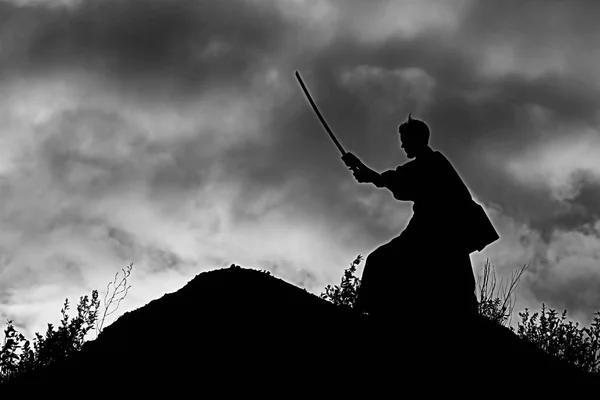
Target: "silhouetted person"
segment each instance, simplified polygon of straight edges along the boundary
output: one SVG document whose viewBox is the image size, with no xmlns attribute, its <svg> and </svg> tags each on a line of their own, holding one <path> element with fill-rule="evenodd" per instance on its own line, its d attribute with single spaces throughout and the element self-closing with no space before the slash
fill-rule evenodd
<svg viewBox="0 0 600 400">
<path fill-rule="evenodd" d="M 469 253 L 483 248 L 499 237 L 481 206 L 473 201 L 470 192 L 446 157 L 428 145 L 430 132 L 425 122 L 411 118 L 410 113 L 408 119 L 398 127 L 402 146 L 410 161 L 392 170 L 379 173 L 369 168 L 350 152 L 342 157 L 347 166 L 359 167 L 353 173 L 359 183 L 371 183 L 380 188 L 388 188 L 397 200 L 413 202 L 413 215 L 408 225 L 399 236 L 375 250 L 367 257 L 357 300 L 357 309 L 386 319 L 401 318 L 423 324 L 442 317 L 446 322 L 458 322 L 476 315 L 478 306 L 475 291 L 475 282 Z"/>
</svg>

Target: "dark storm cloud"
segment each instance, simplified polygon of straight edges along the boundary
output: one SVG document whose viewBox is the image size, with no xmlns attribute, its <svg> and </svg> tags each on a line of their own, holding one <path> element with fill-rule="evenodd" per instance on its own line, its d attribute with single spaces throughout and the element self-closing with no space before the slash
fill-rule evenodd
<svg viewBox="0 0 600 400">
<path fill-rule="evenodd" d="M 479 38 L 499 37 L 519 37 L 523 40 L 532 43 L 540 43 L 556 35 L 569 34 L 579 39 L 577 43 L 590 44 L 588 34 L 597 34 L 597 16 L 600 9 L 600 4 L 592 1 L 532 0 L 511 0 L 499 2 L 493 0 L 472 2 L 461 29 L 464 34 Z"/>
<path fill-rule="evenodd" d="M 153 0 L 133 1 L 89 0 L 74 8 L 18 6 L 2 2 L 3 42 L 10 42 L 2 62 L 9 67 L 44 72 L 53 69 L 81 67 L 97 71 L 125 85 L 135 85 L 138 91 L 167 87 L 185 91 L 207 84 L 242 85 L 265 57 L 278 51 L 282 36 L 290 32 L 274 6 L 242 1 L 165 1 Z M 504 146 L 518 148 L 532 140 L 526 133 L 527 126 L 518 125 L 515 118 L 527 104 L 537 104 L 557 113 L 561 121 L 588 121 L 593 118 L 598 91 L 569 77 L 549 76 L 532 79 L 516 75 L 492 80 L 480 76 L 474 54 L 461 48 L 461 43 L 449 44 L 427 33 L 410 39 L 392 38 L 380 43 L 361 43 L 342 37 L 312 61 L 310 86 L 317 89 L 319 103 L 345 144 L 381 170 L 398 164 L 398 143 L 395 131 L 398 123 L 414 108 L 414 104 L 399 104 L 397 111 L 383 115 L 365 105 L 377 94 L 351 90 L 341 85 L 339 76 L 343 71 L 363 65 L 371 65 L 390 70 L 417 67 L 436 81 L 431 107 L 421 115 L 433 128 L 433 144 L 447 153 L 475 192 L 485 200 L 497 197 L 489 179 L 478 174 L 480 160 L 468 153 L 472 140 L 487 137 Z M 277 148 L 270 149 L 269 160 L 276 168 L 251 172 L 264 183 L 279 182 L 294 174 L 316 174 L 335 165 L 333 154 L 325 152 L 326 144 L 308 108 L 300 118 L 288 121 Z M 516 7 L 499 6 L 493 2 L 477 2 L 469 9 L 457 36 L 467 46 L 504 34 L 519 32 L 523 41 L 535 41 L 545 24 L 530 24 L 542 3 L 528 2 L 514 19 Z M 588 10 L 579 5 L 566 7 L 555 3 L 543 9 L 544 22 L 553 15 L 560 15 L 561 27 L 575 26 L 585 32 L 592 31 Z M 157 174 L 158 181 L 174 181 L 192 179 L 183 167 Z M 475 102 L 467 100 L 464 95 L 483 90 L 494 94 Z M 326 178 L 331 182 L 339 181 L 345 170 Z M 312 155 L 310 166 L 305 161 L 308 150 Z M 28 34 L 16 34 L 17 26 Z M 294 100 L 303 101 L 299 95 Z"/>
<path fill-rule="evenodd" d="M 165 161 L 159 164 L 155 169 L 150 182 L 151 187 L 159 192 L 172 190 L 177 191 L 187 191 L 201 187 L 207 181 L 211 165 L 218 161 L 218 157 L 212 157 L 202 150 L 206 147 L 204 138 L 200 136 L 199 137 L 174 140 L 167 140 L 162 143 L 152 144 L 148 146 L 148 152 L 149 156 L 153 157 L 159 154 L 165 156 Z"/>
<path fill-rule="evenodd" d="M 439 36 L 425 33 L 411 38 L 392 37 L 379 43 L 361 42 L 341 36 L 328 48 L 312 59 L 302 61 L 307 66 L 306 79 L 326 117 L 344 144 L 377 170 L 392 168 L 406 160 L 398 147 L 397 126 L 417 105 L 412 101 L 393 103 L 399 98 L 387 92 L 345 86 L 341 78 L 344 72 L 366 65 L 390 71 L 416 67 L 434 80 L 431 105 L 420 116 L 433 128 L 432 143 L 450 158 L 473 192 L 481 199 L 498 203 L 515 217 L 544 221 L 553 218 L 543 210 L 556 214 L 556 205 L 550 200 L 530 199 L 538 196 L 517 186 L 494 170 L 482 165 L 472 143 L 488 137 L 490 145 L 519 149 L 538 140 L 527 134 L 530 126 L 518 119 L 531 103 L 555 112 L 557 122 L 585 124 L 593 121 L 599 95 L 596 89 L 569 76 L 549 75 L 532 78 L 515 74 L 493 79 L 481 75 L 477 58 L 482 54 L 468 50 L 471 45 L 483 46 L 486 38 L 493 39 L 501 33 L 521 32 L 522 36 L 510 34 L 525 44 L 536 41 L 536 28 L 529 22 L 537 15 L 534 3 L 522 8 L 516 21 L 508 17 L 515 11 L 485 1 L 471 6 L 456 37 L 465 44 L 440 41 Z M 85 67 L 142 91 L 168 87 L 177 91 L 186 91 L 206 85 L 243 85 L 267 57 L 280 51 L 281 37 L 291 32 L 274 7 L 241 1 L 227 2 L 191 1 L 95 1 L 89 0 L 72 9 L 2 5 L 6 22 L 4 37 L 14 40 L 13 59 L 3 57 L 6 64 L 44 72 L 52 69 Z M 248 199 L 298 176 L 310 183 L 304 194 L 295 192 L 294 201 L 327 211 L 334 203 L 344 219 L 353 207 L 339 192 L 336 185 L 350 178 L 308 106 L 294 114 L 286 110 L 291 102 L 307 104 L 298 92 L 289 102 L 277 105 L 272 112 L 280 117 L 269 127 L 276 143 L 266 148 L 259 146 L 231 150 L 228 167 L 245 183 Z M 202 181 L 196 150 L 201 144 L 191 139 L 186 143 L 170 149 L 175 156 L 169 165 L 161 166 L 154 176 L 154 183 L 180 188 Z M 578 5 L 561 14 L 561 26 L 576 26 L 587 32 L 593 28 Z M 11 36 L 15 20 L 28 27 L 29 35 Z M 563 8 L 553 5 L 542 13 L 548 19 Z M 492 95 L 472 101 L 468 95 L 483 91 Z M 391 112 L 383 113 L 376 104 L 388 105 Z M 54 167 L 66 168 L 59 156 Z M 102 168 L 117 168 L 93 160 Z M 509 204 L 519 198 L 521 205 Z"/>
<path fill-rule="evenodd" d="M 600 178 L 594 176 L 587 171 L 583 170 L 579 170 L 570 178 L 574 181 L 573 185 L 577 186 L 576 193 L 572 198 L 566 199 L 562 207 L 557 206 L 554 210 L 553 214 L 547 215 L 542 219 L 532 219 L 530 223 L 531 227 L 539 231 L 543 239 L 549 242 L 555 230 L 574 231 L 589 234 L 593 232 L 593 224 L 600 220 Z"/>
<path fill-rule="evenodd" d="M 130 261 L 139 257 L 142 249 L 142 245 L 136 236 L 130 232 L 118 228 L 106 226 L 106 234 L 107 240 L 116 255 L 121 259 L 125 261 Z"/>
<path fill-rule="evenodd" d="M 0 13 L 4 27 L 1 36 L 5 51 L 2 58 L 3 70 L 23 70 L 35 73 L 46 73 L 53 70 L 67 70 L 81 68 L 105 75 L 116 80 L 122 85 L 133 85 L 137 91 L 170 90 L 185 92 L 198 89 L 202 84 L 244 85 L 245 73 L 262 60 L 264 55 L 276 50 L 285 26 L 274 8 L 252 5 L 245 1 L 144 0 L 138 1 L 102 0 L 87 0 L 72 8 L 36 6 L 18 6 L 5 3 L 0 4 Z"/>
<path fill-rule="evenodd" d="M 52 177 L 54 183 L 73 195 L 88 197 L 106 196 L 147 179 L 152 190 L 157 193 L 173 191 L 179 192 L 192 190 L 200 187 L 204 184 L 211 164 L 216 160 L 204 151 L 210 139 L 203 135 L 188 138 L 166 137 L 160 140 L 152 140 L 138 127 L 118 112 L 82 108 L 58 113 L 39 133 L 47 137 L 41 143 L 38 161 Z"/>
<path fill-rule="evenodd" d="M 567 225 L 567 229 L 575 229 L 587 234 L 591 232 L 590 230 L 593 223 L 594 222 L 600 221 L 600 184 L 596 182 L 595 184 L 586 185 L 581 189 L 579 194 L 573 201 L 574 207 L 580 211 L 585 216 L 579 224 L 573 224 L 570 226 Z"/>
<path fill-rule="evenodd" d="M 594 313 L 600 311 L 600 276 L 596 273 L 589 273 L 582 276 L 571 277 L 563 280 L 558 280 L 549 278 L 545 279 L 538 275 L 533 279 L 529 279 L 526 281 L 529 288 L 539 301 L 544 302 L 547 306 L 557 309 L 558 313 L 566 309 L 571 317 L 577 316 L 586 325 L 590 323 L 593 317 Z M 600 257 L 596 260 L 600 265 Z"/>
<path fill-rule="evenodd" d="M 187 261 L 172 251 L 161 249 L 156 247 L 148 246 L 146 250 L 149 258 L 148 266 L 151 273 L 167 269 L 171 270 L 182 271 L 186 267 L 193 267 L 196 263 L 192 261 Z"/>
<path fill-rule="evenodd" d="M 15 44 L 9 48 L 18 56 L 3 62 L 43 72 L 53 69 L 83 67 L 95 70 L 125 85 L 133 85 L 141 91 L 167 87 L 185 91 L 207 85 L 243 85 L 263 58 L 278 51 L 282 35 L 289 31 L 275 8 L 269 5 L 259 6 L 242 1 L 226 2 L 192 1 L 135 1 L 89 0 L 74 8 L 19 7 L 4 3 L 2 13 L 9 24 L 3 35 Z M 488 137 L 505 146 L 520 148 L 529 140 L 524 131 L 527 127 L 517 125 L 514 118 L 526 104 L 538 104 L 558 113 L 561 119 L 583 121 L 593 118 L 598 92 L 571 79 L 550 76 L 532 80 L 524 77 L 514 76 L 489 81 L 479 76 L 473 54 L 455 45 L 450 46 L 435 36 L 425 34 L 412 39 L 392 38 L 377 44 L 356 42 L 342 37 L 313 61 L 308 76 L 320 106 L 345 145 L 377 169 L 391 168 L 403 161 L 396 133 L 397 126 L 415 107 L 414 103 L 398 103 L 395 112 L 383 113 L 368 105 L 370 101 L 386 101 L 377 93 L 344 87 L 339 77 L 343 72 L 366 64 L 389 70 L 417 67 L 433 78 L 436 84 L 432 94 L 433 102 L 422 116 L 433 128 L 432 144 L 447 153 L 477 195 L 485 200 L 496 199 L 506 192 L 505 188 L 494 193 L 489 177 L 480 176 L 480 160 L 468 153 L 472 140 Z M 278 133 L 277 144 L 261 155 L 259 149 L 240 163 L 251 166 L 244 178 L 256 192 L 271 184 L 279 184 L 292 176 L 302 175 L 311 182 L 311 199 L 316 204 L 339 204 L 345 201 L 331 191 L 338 182 L 346 178 L 347 172 L 338 166 L 339 162 L 310 109 L 306 109 L 271 128 Z M 155 180 L 182 187 L 198 179 L 199 169 L 195 161 L 188 168 L 186 160 L 195 160 L 193 143 L 186 143 L 177 154 L 171 168 L 166 167 L 157 172 Z M 494 5 L 474 6 L 465 18 L 464 36 L 477 36 L 484 26 L 493 27 L 488 32 L 505 30 L 509 20 L 496 17 L 496 12 L 486 12 Z M 491 92 L 493 96 L 473 102 L 464 95 L 480 90 Z M 30 26 L 29 35 L 18 38 L 11 34 L 17 20 L 20 26 Z M 528 18 L 514 22 L 525 29 Z M 284 117 L 285 104 L 274 111 Z M 295 95 L 294 100 L 304 102 L 301 96 Z"/>
<path fill-rule="evenodd" d="M 132 176 L 139 172 L 136 168 L 137 157 L 144 149 L 145 141 L 137 130 L 117 113 L 91 109 L 79 109 L 59 114 L 43 128 L 48 136 L 41 144 L 40 161 L 52 176 L 54 183 L 63 187 L 73 195 L 95 196 L 119 189 L 131 182 Z"/>
<path fill-rule="evenodd" d="M 148 271 L 154 273 L 168 269 L 180 270 L 186 267 L 194 266 L 195 263 L 185 259 L 173 252 L 153 245 L 144 245 L 136 235 L 128 231 L 112 226 L 106 222 L 100 228 L 102 235 L 98 239 L 104 240 L 112 249 L 117 256 L 125 263 L 147 261 Z"/>
</svg>

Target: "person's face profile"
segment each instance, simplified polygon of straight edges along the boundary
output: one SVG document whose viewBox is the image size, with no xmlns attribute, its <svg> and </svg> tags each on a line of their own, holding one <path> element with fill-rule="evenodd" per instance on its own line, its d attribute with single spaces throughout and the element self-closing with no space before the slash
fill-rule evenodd
<svg viewBox="0 0 600 400">
<path fill-rule="evenodd" d="M 404 132 L 400 134 L 401 148 L 405 151 L 407 158 L 413 158 L 416 156 L 413 154 L 414 146 L 415 148 L 413 141 L 411 140 L 409 135 Z"/>
</svg>

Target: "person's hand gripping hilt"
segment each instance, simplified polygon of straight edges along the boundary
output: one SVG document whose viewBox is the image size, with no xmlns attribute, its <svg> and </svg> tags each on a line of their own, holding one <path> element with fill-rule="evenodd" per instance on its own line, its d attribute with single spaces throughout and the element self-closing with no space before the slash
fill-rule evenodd
<svg viewBox="0 0 600 400">
<path fill-rule="evenodd" d="M 352 171 L 354 176 L 359 183 L 367 183 L 372 181 L 371 173 L 370 169 L 365 166 L 355 155 L 347 151 L 342 157 L 342 159 L 346 165 Z"/>
</svg>

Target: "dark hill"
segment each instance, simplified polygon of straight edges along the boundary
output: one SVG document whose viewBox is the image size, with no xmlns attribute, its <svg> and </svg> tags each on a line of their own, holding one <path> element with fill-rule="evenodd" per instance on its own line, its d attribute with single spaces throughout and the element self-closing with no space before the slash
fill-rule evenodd
<svg viewBox="0 0 600 400">
<path fill-rule="evenodd" d="M 46 389 L 50 393 L 73 393 L 122 397 L 125 392 L 137 395 L 157 395 L 157 391 L 186 392 L 198 398 L 215 392 L 220 396 L 274 393 L 280 397 L 289 397 L 300 392 L 315 396 L 326 394 L 372 395 L 371 390 L 401 395 L 409 390 L 417 390 L 420 395 L 462 393 L 474 395 L 553 392 L 557 387 L 568 388 L 571 394 L 589 384 L 597 384 L 594 378 L 558 361 L 518 338 L 507 329 L 480 318 L 468 326 L 449 326 L 444 329 L 419 329 L 397 323 L 383 330 L 374 327 L 369 318 L 335 306 L 304 290 L 263 272 L 233 267 L 199 274 L 183 288 L 124 315 L 104 330 L 97 340 L 86 343 L 81 352 L 50 368 L 20 379 L 5 389 L 17 389 L 22 393 Z"/>
</svg>

